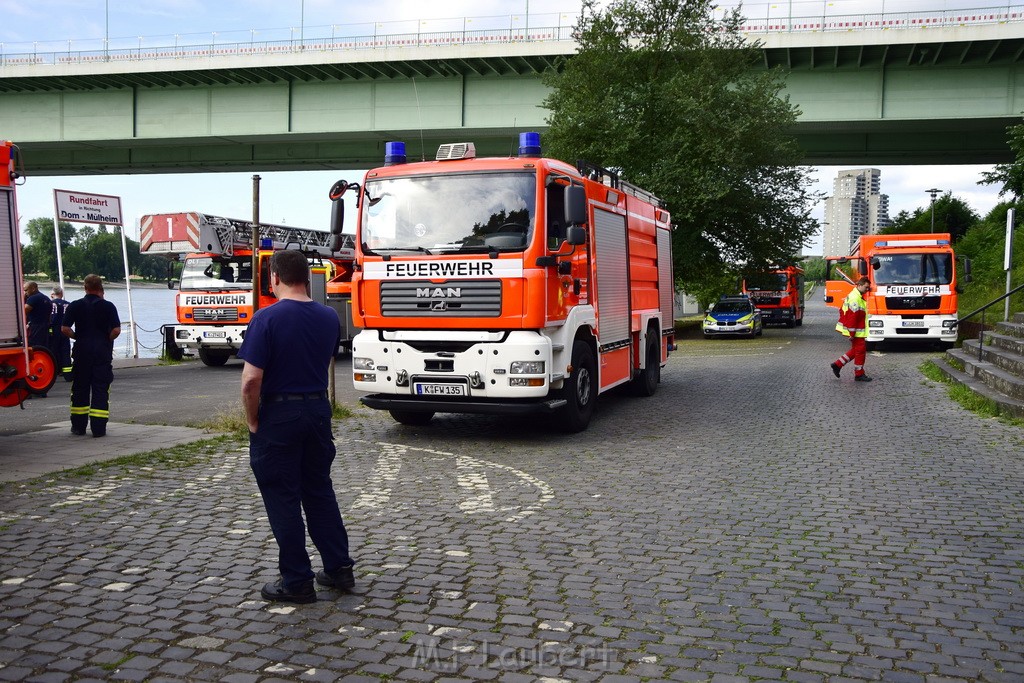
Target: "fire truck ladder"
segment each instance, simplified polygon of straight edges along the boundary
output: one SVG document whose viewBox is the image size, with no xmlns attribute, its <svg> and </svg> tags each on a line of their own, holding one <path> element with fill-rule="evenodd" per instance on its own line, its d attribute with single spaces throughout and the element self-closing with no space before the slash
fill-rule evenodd
<svg viewBox="0 0 1024 683">
<path fill-rule="evenodd" d="M 263 223 L 255 224 L 249 221 L 202 214 L 200 233 L 201 244 L 209 251 L 230 256 L 238 249 L 252 248 L 253 228 L 258 226 L 261 248 L 268 248 L 265 241 L 269 239 L 274 250 L 289 248 L 298 249 L 304 252 L 312 252 L 327 256 L 331 255 L 330 246 L 332 235 L 325 231 Z"/>
</svg>

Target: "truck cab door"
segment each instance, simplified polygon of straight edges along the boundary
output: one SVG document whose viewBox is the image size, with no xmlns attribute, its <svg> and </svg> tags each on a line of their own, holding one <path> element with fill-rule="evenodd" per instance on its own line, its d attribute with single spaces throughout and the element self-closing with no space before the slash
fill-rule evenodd
<svg viewBox="0 0 1024 683">
<path fill-rule="evenodd" d="M 855 281 L 846 271 L 851 270 L 855 273 L 859 272 L 856 262 L 860 259 L 850 259 L 846 257 L 827 257 L 826 262 L 825 302 L 829 307 L 840 308 L 846 297 L 855 286 Z"/>
</svg>

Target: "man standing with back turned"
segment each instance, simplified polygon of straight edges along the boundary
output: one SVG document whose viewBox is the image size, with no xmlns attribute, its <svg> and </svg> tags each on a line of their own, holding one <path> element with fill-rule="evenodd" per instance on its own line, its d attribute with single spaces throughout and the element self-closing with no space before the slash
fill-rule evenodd
<svg viewBox="0 0 1024 683">
<path fill-rule="evenodd" d="M 331 408 L 327 395 L 329 365 L 339 340 L 338 316 L 332 309 L 311 300 L 307 293 L 309 269 L 306 257 L 296 250 L 274 252 L 270 262 L 270 287 L 279 302 L 258 311 L 251 320 L 238 356 L 245 361 L 241 383 L 241 397 L 249 430 L 250 464 L 265 504 L 271 528 L 279 547 L 279 580 L 262 586 L 261 596 L 268 600 L 310 604 L 317 599 L 310 557 L 306 550 L 303 510 L 311 538 L 325 565 L 315 576 L 317 584 L 348 591 L 354 587 L 353 561 L 349 555 L 348 539 L 330 477 L 330 468 L 336 454 L 331 425 Z"/>
<path fill-rule="evenodd" d="M 98 275 L 90 274 L 83 281 L 85 296 L 69 304 L 65 312 L 61 329 L 64 335 L 76 341 L 73 350 L 71 411 L 71 433 L 84 436 L 87 423 L 94 437 L 105 436 L 109 414 L 109 387 L 113 380 L 112 363 L 113 341 L 121 334 L 119 314 L 114 304 L 104 299 L 102 280 Z"/>
</svg>

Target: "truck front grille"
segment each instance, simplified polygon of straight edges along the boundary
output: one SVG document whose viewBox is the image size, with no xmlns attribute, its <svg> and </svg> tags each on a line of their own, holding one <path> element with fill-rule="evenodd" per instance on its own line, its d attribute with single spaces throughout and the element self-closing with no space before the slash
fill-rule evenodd
<svg viewBox="0 0 1024 683">
<path fill-rule="evenodd" d="M 888 310 L 906 310 L 929 309 L 936 309 L 940 306 L 941 300 L 941 296 L 907 297 L 894 297 L 890 296 L 885 298 L 886 305 Z"/>
<path fill-rule="evenodd" d="M 426 281 L 404 281 L 382 281 L 380 287 L 381 312 L 383 316 L 394 317 L 496 317 L 501 315 L 501 280 L 456 280 L 437 283 Z"/>
<path fill-rule="evenodd" d="M 197 322 L 234 322 L 238 321 L 238 308 L 195 308 L 193 311 L 193 320 Z"/>
</svg>

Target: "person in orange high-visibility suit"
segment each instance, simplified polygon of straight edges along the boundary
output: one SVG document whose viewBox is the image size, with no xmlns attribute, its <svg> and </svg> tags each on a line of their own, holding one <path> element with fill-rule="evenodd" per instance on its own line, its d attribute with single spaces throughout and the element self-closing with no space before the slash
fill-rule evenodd
<svg viewBox="0 0 1024 683">
<path fill-rule="evenodd" d="M 870 283 L 867 277 L 861 277 L 844 301 L 840 311 L 839 321 L 836 326 L 836 330 L 850 339 L 850 349 L 830 366 L 835 376 L 839 379 L 842 368 L 852 360 L 854 364 L 855 381 L 868 382 L 872 379 L 866 375 L 864 369 L 866 354 L 866 339 L 868 335 L 867 324 L 867 306 L 864 296 L 870 289 Z"/>
</svg>

